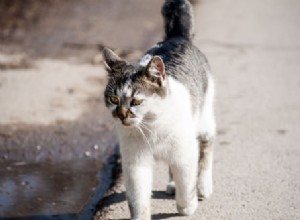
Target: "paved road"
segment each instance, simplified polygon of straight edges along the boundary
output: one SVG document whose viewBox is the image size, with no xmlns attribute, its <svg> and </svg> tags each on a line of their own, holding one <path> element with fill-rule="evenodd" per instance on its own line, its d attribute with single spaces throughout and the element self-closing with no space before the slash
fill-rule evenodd
<svg viewBox="0 0 300 220">
<path fill-rule="evenodd" d="M 159 163 L 156 168 L 152 206 L 153 219 L 218 219 L 248 220 L 252 219 L 293 220 L 300 219 L 300 148 L 299 144 L 300 128 L 300 22 L 300 2 L 296 0 L 242 0 L 238 1 L 230 0 L 204 0 L 195 8 L 197 33 L 195 42 L 207 55 L 214 71 L 217 84 L 217 95 L 216 110 L 218 126 L 218 136 L 214 164 L 214 193 L 210 200 L 201 202 L 195 215 L 191 217 L 181 217 L 176 215 L 175 200 L 171 197 L 166 197 L 163 192 L 167 179 L 166 167 Z M 108 200 L 102 214 L 98 213 L 95 219 L 128 219 L 129 216 L 122 185 Z"/>
</svg>

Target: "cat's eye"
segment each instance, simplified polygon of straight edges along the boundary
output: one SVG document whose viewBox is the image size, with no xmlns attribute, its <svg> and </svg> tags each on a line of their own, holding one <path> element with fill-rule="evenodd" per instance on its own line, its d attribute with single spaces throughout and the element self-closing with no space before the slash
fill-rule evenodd
<svg viewBox="0 0 300 220">
<path fill-rule="evenodd" d="M 110 98 L 110 102 L 116 105 L 120 104 L 119 103 L 119 98 L 115 96 L 111 96 Z"/>
<path fill-rule="evenodd" d="M 131 103 L 132 107 L 133 106 L 141 105 L 143 101 L 144 100 L 137 99 L 133 99 Z"/>
</svg>

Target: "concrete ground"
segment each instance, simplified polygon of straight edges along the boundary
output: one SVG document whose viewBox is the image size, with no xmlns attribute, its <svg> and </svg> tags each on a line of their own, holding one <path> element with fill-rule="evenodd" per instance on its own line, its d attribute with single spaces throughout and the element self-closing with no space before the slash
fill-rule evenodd
<svg viewBox="0 0 300 220">
<path fill-rule="evenodd" d="M 154 187 L 152 203 L 152 219 L 195 219 L 219 219 L 248 220 L 252 219 L 293 220 L 300 219 L 300 148 L 299 144 L 300 126 L 300 73 L 300 2 L 296 0 L 242 0 L 238 1 L 230 0 L 202 0 L 199 5 L 195 7 L 196 21 L 196 35 L 195 42 L 208 57 L 214 73 L 217 87 L 216 112 L 218 127 L 218 136 L 215 149 L 214 170 L 214 193 L 210 199 L 199 203 L 199 208 L 193 216 L 187 217 L 178 216 L 176 209 L 174 198 L 166 196 L 164 192 L 167 181 L 167 173 L 165 165 L 158 163 L 154 175 Z M 122 184 L 118 184 L 103 203 L 101 211 L 97 213 L 95 219 L 128 219 L 129 215 Z"/>
</svg>

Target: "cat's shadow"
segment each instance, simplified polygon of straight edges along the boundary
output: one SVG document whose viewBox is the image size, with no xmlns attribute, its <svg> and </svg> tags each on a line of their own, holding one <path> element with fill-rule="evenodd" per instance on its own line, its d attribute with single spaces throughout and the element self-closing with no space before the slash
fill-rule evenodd
<svg viewBox="0 0 300 220">
<path fill-rule="evenodd" d="M 181 216 L 177 213 L 160 213 L 152 215 L 152 218 L 150 219 L 155 220 L 160 220 L 167 219 L 172 217 L 176 217 Z M 112 220 L 131 220 L 129 219 L 121 218 L 123 219 L 109 219 Z"/>
<path fill-rule="evenodd" d="M 168 219 L 168 218 L 180 216 L 178 213 L 160 213 L 152 215 L 152 218 L 150 219 L 155 220 L 159 220 Z M 112 220 L 131 220 L 129 219 L 109 219 Z"/>
<path fill-rule="evenodd" d="M 173 196 L 171 195 L 166 194 L 166 192 L 164 191 L 160 191 L 156 190 L 158 191 L 152 191 L 152 199 L 163 199 L 174 200 L 174 194 Z"/>
<path fill-rule="evenodd" d="M 103 208 L 111 206 L 113 204 L 124 202 L 126 199 L 125 191 L 120 193 L 115 193 L 107 197 L 106 198 L 104 203 L 102 207 Z M 174 196 L 171 196 L 165 193 L 165 191 L 152 191 L 152 199 L 174 199 Z M 177 213 L 159 213 L 157 214 L 153 214 L 152 217 L 153 220 L 158 220 L 167 219 L 171 217 L 175 217 L 180 215 Z M 112 220 L 130 220 L 128 219 L 109 219 Z"/>
<path fill-rule="evenodd" d="M 107 207 L 111 205 L 116 203 L 120 203 L 126 200 L 126 197 L 125 192 L 120 192 L 122 193 L 115 193 L 105 198 L 105 201 L 103 207 Z M 169 200 L 174 199 L 174 196 L 171 196 L 167 194 L 163 191 L 152 191 L 152 199 L 167 199 Z"/>
</svg>

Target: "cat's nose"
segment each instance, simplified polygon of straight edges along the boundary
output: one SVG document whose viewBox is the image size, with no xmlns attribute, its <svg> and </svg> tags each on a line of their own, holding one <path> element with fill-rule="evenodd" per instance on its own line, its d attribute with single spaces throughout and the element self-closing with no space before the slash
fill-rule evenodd
<svg viewBox="0 0 300 220">
<path fill-rule="evenodd" d="M 127 125 L 128 126 L 130 124 L 128 120 L 126 119 L 133 118 L 134 116 L 133 114 L 128 108 L 121 106 L 119 108 L 118 106 L 117 113 L 117 114 L 123 125 Z"/>
<path fill-rule="evenodd" d="M 118 115 L 118 116 L 122 122 L 125 118 L 127 118 L 128 114 L 127 113 L 128 110 L 124 107 L 120 107 L 117 109 Z"/>
</svg>

